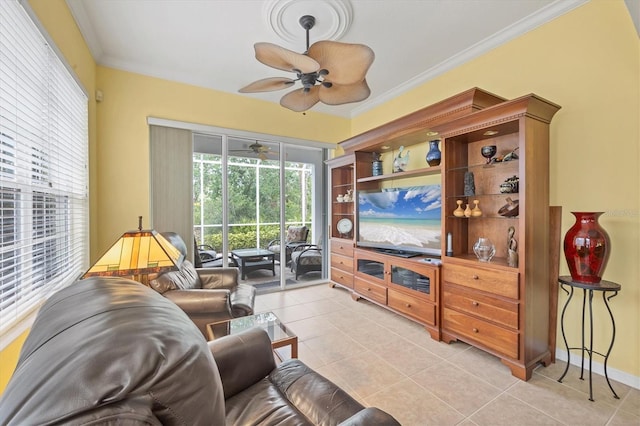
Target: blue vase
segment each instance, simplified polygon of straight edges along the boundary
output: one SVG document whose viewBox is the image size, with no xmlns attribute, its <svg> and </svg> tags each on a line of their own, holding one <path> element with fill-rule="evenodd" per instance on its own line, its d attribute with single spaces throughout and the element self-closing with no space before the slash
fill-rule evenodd
<svg viewBox="0 0 640 426">
<path fill-rule="evenodd" d="M 428 152 L 426 155 L 426 160 L 429 166 L 436 166 L 440 165 L 441 159 L 441 152 L 438 147 L 440 140 L 433 140 L 428 142 L 430 146 Z"/>
</svg>

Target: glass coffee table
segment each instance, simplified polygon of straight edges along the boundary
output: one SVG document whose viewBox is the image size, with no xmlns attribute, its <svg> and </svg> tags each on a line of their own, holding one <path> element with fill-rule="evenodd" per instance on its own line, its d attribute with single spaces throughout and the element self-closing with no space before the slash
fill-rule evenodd
<svg viewBox="0 0 640 426">
<path fill-rule="evenodd" d="M 207 324 L 206 327 L 209 340 L 213 340 L 224 336 L 236 334 L 244 330 L 255 327 L 259 327 L 266 331 L 269 336 L 274 352 L 281 362 L 288 358 L 279 349 L 290 345 L 290 358 L 298 358 L 298 337 L 287 328 L 272 311 L 249 316 L 241 317 Z"/>
</svg>

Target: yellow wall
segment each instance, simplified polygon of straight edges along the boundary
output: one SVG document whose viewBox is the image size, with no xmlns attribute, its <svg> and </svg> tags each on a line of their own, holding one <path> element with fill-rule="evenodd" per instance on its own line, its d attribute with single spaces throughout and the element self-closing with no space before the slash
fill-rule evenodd
<svg viewBox="0 0 640 426">
<path fill-rule="evenodd" d="M 149 116 L 320 141 L 336 142 L 475 86 L 509 98 L 535 93 L 563 106 L 551 125 L 551 205 L 563 205 L 563 233 L 574 223 L 569 212 L 575 210 L 607 211 L 600 221 L 610 234 L 613 250 L 604 278 L 624 284 L 621 295 L 611 301 L 618 327 L 616 341 L 608 366 L 640 377 L 639 286 L 640 196 L 638 166 L 640 162 L 639 47 L 637 34 L 622 0 L 595 0 L 523 36 L 437 78 L 420 87 L 350 121 L 317 113 L 297 114 L 265 102 L 96 66 L 71 18 L 64 0 L 30 0 L 32 6 L 85 85 L 90 95 L 91 258 L 96 259 L 122 231 L 136 226 L 136 216 L 143 215 L 147 225 L 149 216 L 148 130 L 146 121 Z M 4 388 L 2 380 L 15 365 L 18 347 L 23 343 L 19 340 L 0 354 L 0 390 Z M 610 332 L 605 315 L 596 299 L 597 334 Z M 577 319 L 568 328 L 568 336 L 578 339 Z M 96 105 L 93 96 L 97 88 L 104 92 L 104 101 Z M 563 260 L 560 273 L 569 273 Z M 425 154 L 415 151 L 416 158 Z M 599 346 L 606 339 L 598 338 Z"/>
<path fill-rule="evenodd" d="M 292 112 L 272 103 L 244 98 L 239 96 L 98 66 L 97 87 L 104 93 L 104 100 L 98 104 L 97 111 L 99 141 L 97 150 L 99 160 L 98 183 L 100 226 L 95 236 L 102 250 L 92 254 L 99 256 L 125 230 L 135 228 L 138 216 L 143 215 L 143 226 L 149 226 L 149 135 L 147 121 L 148 116 L 297 138 L 337 143 L 349 135 L 349 120 L 309 111 L 305 115 Z"/>
<path fill-rule="evenodd" d="M 356 134 L 475 86 L 508 98 L 534 93 L 562 106 L 551 123 L 551 185 L 550 204 L 563 206 L 562 235 L 575 223 L 570 211 L 605 211 L 600 222 L 610 235 L 612 250 L 604 278 L 622 284 L 622 292 L 610 301 L 617 325 L 616 342 L 607 365 L 638 377 L 640 373 L 640 275 L 639 271 L 640 211 L 639 175 L 640 145 L 640 63 L 638 35 L 623 1 L 595 0 L 517 39 L 459 67 L 425 84 L 418 88 L 352 120 L 353 132 Z M 606 352 L 611 334 L 611 325 L 599 294 L 594 302 L 596 343 L 601 352 Z M 575 346 L 579 345 L 579 312 L 574 309 L 567 313 L 567 332 Z M 560 261 L 561 275 L 569 275 L 564 257 Z M 558 347 L 564 349 L 560 333 L 558 329 Z M 563 293 L 560 297 L 560 307 L 565 300 Z M 602 362 L 602 358 L 594 357 L 595 362 Z"/>
</svg>

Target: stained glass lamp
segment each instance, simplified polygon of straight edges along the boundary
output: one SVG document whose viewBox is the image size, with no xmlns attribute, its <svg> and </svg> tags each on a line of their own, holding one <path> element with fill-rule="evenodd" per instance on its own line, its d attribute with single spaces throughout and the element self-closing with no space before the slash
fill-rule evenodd
<svg viewBox="0 0 640 426">
<path fill-rule="evenodd" d="M 125 232 L 97 262 L 81 278 L 86 278 L 94 276 L 131 276 L 136 281 L 148 286 L 148 275 L 173 270 L 177 270 L 184 260 L 184 255 L 161 235 L 154 230 L 142 230 L 142 217 L 139 216 L 139 226 L 137 230 Z"/>
</svg>

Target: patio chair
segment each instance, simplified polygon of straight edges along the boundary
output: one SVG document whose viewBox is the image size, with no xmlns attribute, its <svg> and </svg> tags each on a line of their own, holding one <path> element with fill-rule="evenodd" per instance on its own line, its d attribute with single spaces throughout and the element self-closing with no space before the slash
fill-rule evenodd
<svg viewBox="0 0 640 426">
<path fill-rule="evenodd" d="M 292 252 L 291 257 L 291 270 L 295 275 L 295 279 L 297 280 L 299 276 L 314 271 L 322 271 L 322 251 L 320 246 L 311 244 L 298 245 Z"/>
<path fill-rule="evenodd" d="M 194 264 L 195 268 L 200 268 L 223 267 L 222 254 L 216 252 L 212 246 L 205 244 L 198 245 L 194 236 Z M 237 263 L 233 257 L 229 254 L 228 259 L 228 266 L 233 267 L 237 267 Z"/>
<path fill-rule="evenodd" d="M 285 241 L 286 245 L 285 252 L 285 264 L 289 266 L 292 251 L 298 246 L 307 244 L 307 240 L 309 231 L 306 226 L 288 226 Z M 276 259 L 278 259 L 281 252 L 280 243 L 280 239 L 274 239 L 268 243 L 266 249 L 276 254 Z"/>
</svg>

